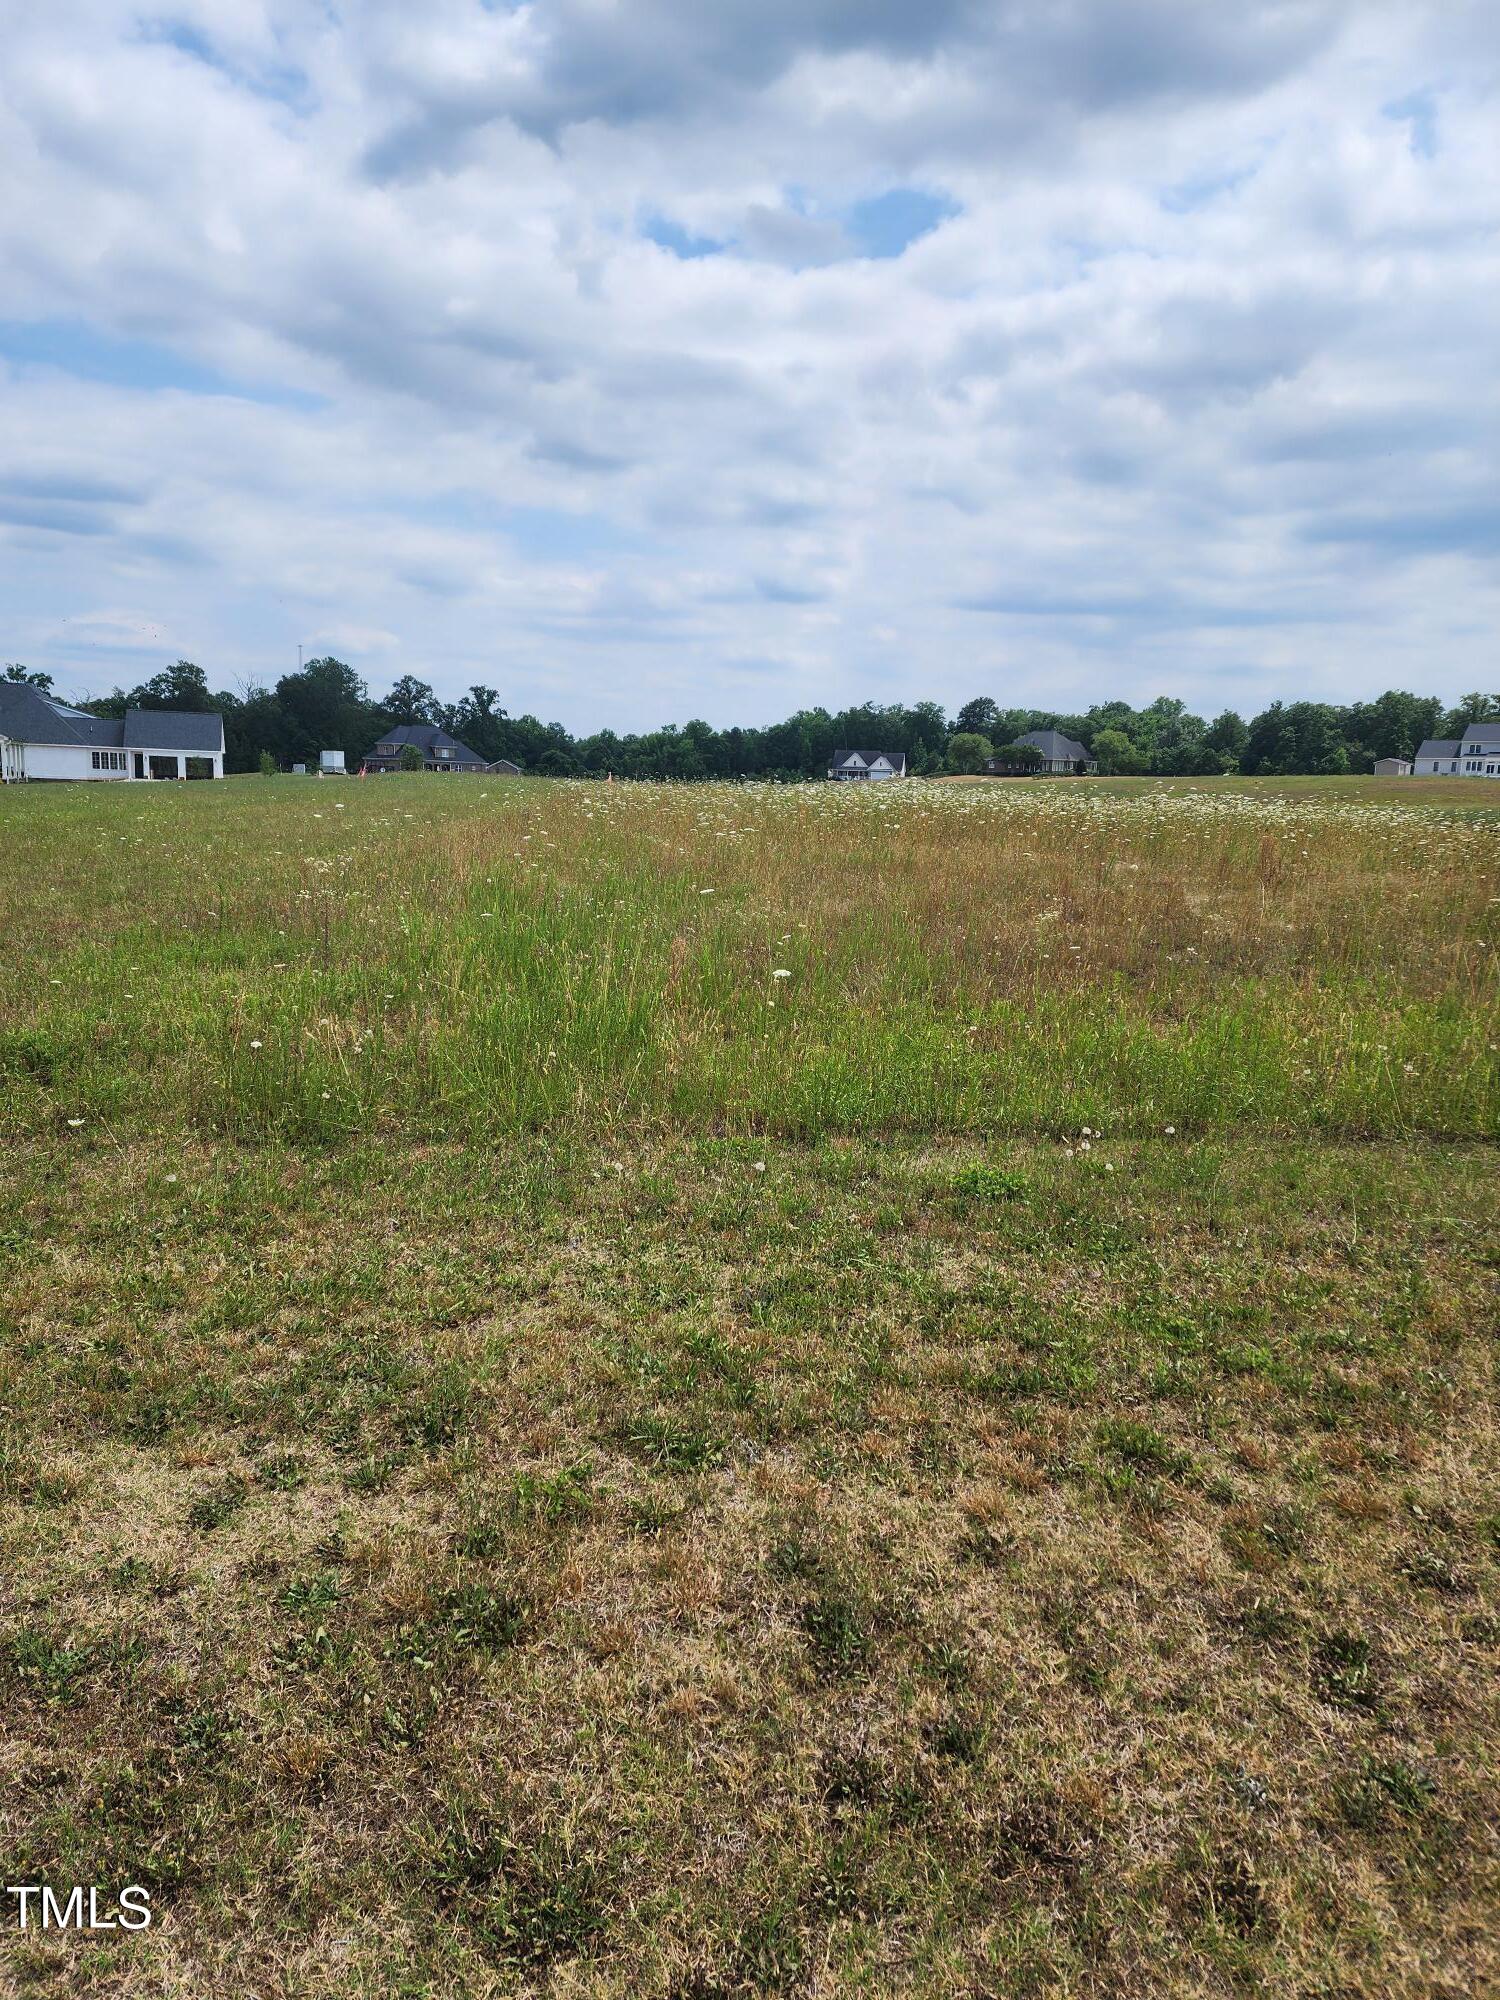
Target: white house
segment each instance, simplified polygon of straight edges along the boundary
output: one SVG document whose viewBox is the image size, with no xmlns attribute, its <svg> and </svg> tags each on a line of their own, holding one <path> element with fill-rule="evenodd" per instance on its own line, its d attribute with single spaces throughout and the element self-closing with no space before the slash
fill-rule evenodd
<svg viewBox="0 0 1500 2000">
<path fill-rule="evenodd" d="M 223 777 L 224 739 L 221 714 L 129 708 L 123 719 L 100 718 L 72 706 L 30 684 L 0 681 L 0 781 L 93 780 L 126 781 L 200 776 Z"/>
<path fill-rule="evenodd" d="M 1413 765 L 1413 775 L 1439 775 L 1495 778 L 1500 775 L 1500 716 L 1487 721 L 1469 723 L 1461 739 L 1430 739 L 1422 743 L 1416 753 Z"/>
<path fill-rule="evenodd" d="M 864 781 L 903 778 L 908 774 L 906 753 L 852 750 L 836 750 L 828 770 L 828 779 L 841 781 L 856 780 Z"/>
</svg>

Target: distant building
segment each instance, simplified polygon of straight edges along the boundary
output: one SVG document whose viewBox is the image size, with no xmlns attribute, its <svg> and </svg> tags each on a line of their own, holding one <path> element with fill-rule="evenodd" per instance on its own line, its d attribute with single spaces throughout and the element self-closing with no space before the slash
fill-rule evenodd
<svg viewBox="0 0 1500 2000">
<path fill-rule="evenodd" d="M 362 770 L 375 773 L 402 769 L 402 752 L 410 746 L 421 754 L 423 768 L 430 771 L 484 773 L 488 768 L 486 761 L 439 726 L 428 724 L 399 725 L 386 732 L 362 760 Z"/>
<path fill-rule="evenodd" d="M 67 703 L 30 684 L 0 681 L 0 782 L 222 778 L 224 754 L 223 722 L 220 713 L 129 708 L 123 719 L 98 717 Z"/>
<path fill-rule="evenodd" d="M 828 770 L 828 779 L 840 781 L 858 780 L 862 781 L 904 778 L 908 774 L 906 753 L 897 751 L 886 752 L 851 750 L 836 750 Z"/>
<path fill-rule="evenodd" d="M 1066 775 L 1090 774 L 1097 770 L 1097 763 L 1085 746 L 1055 730 L 1035 730 L 1015 738 L 1016 744 L 1033 746 L 1041 755 L 1041 763 L 1031 768 L 1041 774 Z M 1014 770 L 1014 766 L 1000 756 L 987 760 L 987 769 L 993 774 Z"/>
<path fill-rule="evenodd" d="M 1373 774 L 1381 776 L 1408 776 L 1412 774 L 1412 764 L 1410 760 L 1398 757 L 1388 757 L 1375 760 Z"/>
<path fill-rule="evenodd" d="M 320 752 L 319 766 L 320 774 L 345 775 L 345 753 L 341 750 L 324 750 Z"/>
<path fill-rule="evenodd" d="M 1500 777 L 1500 717 L 1483 722 L 1470 723 L 1460 739 L 1430 739 L 1420 744 L 1413 761 L 1412 775 L 1435 775 L 1477 777 Z"/>
<path fill-rule="evenodd" d="M 498 759 L 485 766 L 488 775 L 503 777 L 518 777 L 522 775 L 521 768 L 513 762 L 503 759 Z"/>
</svg>

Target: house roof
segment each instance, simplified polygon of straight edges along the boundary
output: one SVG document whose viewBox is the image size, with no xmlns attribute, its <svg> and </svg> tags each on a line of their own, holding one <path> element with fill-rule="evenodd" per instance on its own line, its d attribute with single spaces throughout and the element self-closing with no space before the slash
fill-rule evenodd
<svg viewBox="0 0 1500 2000">
<path fill-rule="evenodd" d="M 430 756 L 438 747 L 460 753 L 462 759 L 480 765 L 485 761 L 441 727 L 429 724 L 406 724 L 393 727 L 382 734 L 367 756 L 374 756 L 378 748 L 387 744 L 394 744 L 398 749 L 410 745 Z"/>
<path fill-rule="evenodd" d="M 222 753 L 224 747 L 223 718 L 217 711 L 200 712 L 131 708 L 126 711 L 123 727 L 124 748 L 172 751 L 203 755 Z"/>
<path fill-rule="evenodd" d="M 1055 730 L 1035 730 L 1021 735 L 1016 742 L 1035 746 L 1046 760 L 1053 761 L 1092 761 L 1088 750 L 1080 743 Z"/>
<path fill-rule="evenodd" d="M 1418 759 L 1432 758 L 1437 759 L 1458 757 L 1461 745 L 1459 740 L 1443 739 L 1428 739 L 1421 744 L 1415 754 Z"/>
<path fill-rule="evenodd" d="M 194 754 L 220 754 L 224 747 L 222 716 L 217 712 L 129 709 L 124 719 L 98 717 L 26 684 L 0 682 L 0 732 L 18 740 L 57 745 L 173 750 Z"/>
<path fill-rule="evenodd" d="M 122 744 L 122 723 L 99 719 L 47 695 L 44 691 L 26 683 L 0 682 L 0 732 L 16 740 L 50 744 Z"/>
<path fill-rule="evenodd" d="M 1483 721 L 1469 723 L 1465 729 L 1460 752 L 1472 752 L 1482 745 L 1500 747 L 1500 717 Z"/>
<path fill-rule="evenodd" d="M 838 768 L 857 757 L 867 767 L 882 756 L 896 770 L 904 770 L 906 766 L 906 753 L 899 751 L 841 749 L 834 751 L 831 763 L 833 768 Z"/>
</svg>

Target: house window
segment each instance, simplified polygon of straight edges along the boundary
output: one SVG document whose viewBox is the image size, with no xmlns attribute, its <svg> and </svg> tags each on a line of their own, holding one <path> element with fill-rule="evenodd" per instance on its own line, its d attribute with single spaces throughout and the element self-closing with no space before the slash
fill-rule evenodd
<svg viewBox="0 0 1500 2000">
<path fill-rule="evenodd" d="M 126 757 L 123 751 L 104 751 L 94 750 L 92 754 L 92 768 L 97 771 L 117 772 L 122 773 L 126 770 Z"/>
</svg>

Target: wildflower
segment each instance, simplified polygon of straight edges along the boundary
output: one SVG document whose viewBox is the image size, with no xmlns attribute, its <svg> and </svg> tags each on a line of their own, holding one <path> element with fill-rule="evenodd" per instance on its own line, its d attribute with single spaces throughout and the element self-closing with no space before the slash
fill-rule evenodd
<svg viewBox="0 0 1500 2000">
<path fill-rule="evenodd" d="M 753 1163 L 753 1171 L 760 1173 L 766 1172 L 766 1162 L 763 1160 L 759 1160 Z"/>
<path fill-rule="evenodd" d="M 1164 1126 L 1164 1131 L 1167 1136 L 1175 1136 L 1176 1130 L 1175 1126 L 1171 1125 Z"/>
<path fill-rule="evenodd" d="M 164 1177 L 166 1183 L 170 1185 L 176 1184 L 178 1177 L 176 1174 L 168 1174 Z"/>
<path fill-rule="evenodd" d="M 712 887 L 700 889 L 699 892 L 700 896 L 708 896 L 714 894 L 715 890 Z"/>
<path fill-rule="evenodd" d="M 260 1050 L 263 1046 L 263 1042 L 258 1039 L 252 1039 L 249 1045 L 253 1050 Z"/>
<path fill-rule="evenodd" d="M 81 1117 L 68 1118 L 67 1123 L 69 1127 L 76 1128 L 81 1127 L 86 1121 Z"/>
<path fill-rule="evenodd" d="M 790 969 L 778 968 L 773 971 L 772 977 L 778 980 L 791 978 Z"/>
</svg>

